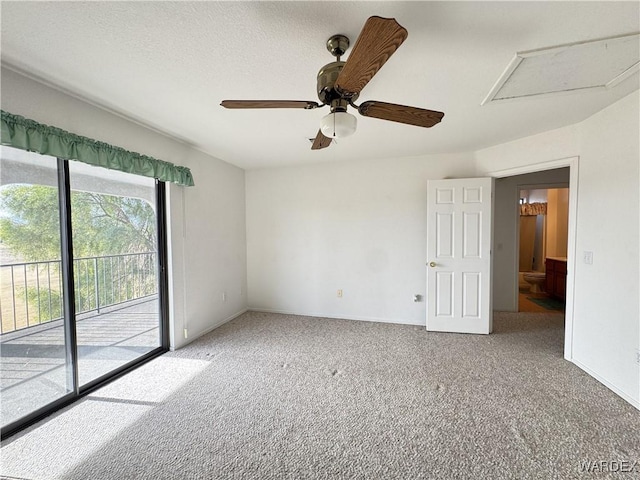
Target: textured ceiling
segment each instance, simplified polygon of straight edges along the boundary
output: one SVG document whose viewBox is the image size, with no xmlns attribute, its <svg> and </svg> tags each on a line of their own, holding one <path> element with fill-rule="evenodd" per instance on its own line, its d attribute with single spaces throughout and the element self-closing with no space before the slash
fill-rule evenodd
<svg viewBox="0 0 640 480">
<path fill-rule="evenodd" d="M 214 156 L 244 168 L 256 168 L 341 160 L 400 157 L 474 150 L 580 121 L 639 87 L 638 73 L 608 91 L 588 91 L 548 98 L 534 98 L 479 106 L 516 52 L 631 33 L 640 31 L 640 2 L 170 2 L 2 2 L 2 62 L 185 141 Z M 218 105 L 222 99 L 271 99 L 316 100 L 315 87 L 317 70 L 334 59 L 325 48 L 326 39 L 334 33 L 345 33 L 354 43 L 367 17 L 374 15 L 393 17 L 409 31 L 408 39 L 362 92 L 359 101 L 378 100 L 444 111 L 442 123 L 428 130 L 359 116 L 357 132 L 326 149 L 311 152 L 309 138 L 314 137 L 325 110 L 226 110 Z"/>
</svg>

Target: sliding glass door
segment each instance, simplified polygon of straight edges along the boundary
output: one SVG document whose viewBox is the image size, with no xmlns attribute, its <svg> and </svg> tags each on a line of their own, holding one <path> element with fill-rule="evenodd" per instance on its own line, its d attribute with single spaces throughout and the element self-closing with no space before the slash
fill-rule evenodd
<svg viewBox="0 0 640 480">
<path fill-rule="evenodd" d="M 74 391 L 72 365 L 68 362 L 70 346 L 65 332 L 63 298 L 63 283 L 61 263 L 61 237 L 57 162 L 55 158 L 10 148 L 3 147 L 0 174 L 0 367 L 1 422 L 4 427 L 64 397 Z"/>
<path fill-rule="evenodd" d="M 158 292 L 158 276 L 156 194 L 154 179 L 96 167 L 72 161 L 69 165 L 70 175 L 74 268 L 76 333 L 78 346 L 79 384 L 83 386 L 161 346 Z"/>
<path fill-rule="evenodd" d="M 3 435 L 69 401 L 137 363 L 166 349 L 166 323 L 163 319 L 164 279 L 160 273 L 163 263 L 163 184 L 149 178 L 58 159 L 2 146 L 0 201 L 0 299 L 1 419 Z"/>
</svg>

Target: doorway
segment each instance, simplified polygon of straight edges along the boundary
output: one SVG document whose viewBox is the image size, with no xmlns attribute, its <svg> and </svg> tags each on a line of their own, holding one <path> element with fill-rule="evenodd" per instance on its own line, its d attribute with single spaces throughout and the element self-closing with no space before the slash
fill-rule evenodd
<svg viewBox="0 0 640 480">
<path fill-rule="evenodd" d="M 573 309 L 575 262 L 576 221 L 578 193 L 577 187 L 578 181 L 579 157 L 569 157 L 491 172 L 488 174 L 496 179 L 495 199 L 494 204 L 492 302 L 495 311 L 518 312 L 518 247 L 519 230 L 516 226 L 519 218 L 519 192 L 521 187 L 539 185 L 548 188 L 569 188 L 567 261 L 564 327 L 564 358 L 572 362 Z M 526 175 L 531 177 L 521 179 L 517 178 Z M 564 177 L 558 178 L 560 172 Z"/>
<path fill-rule="evenodd" d="M 545 188 L 539 186 L 528 186 L 519 190 L 518 291 L 518 312 L 553 313 L 564 313 L 565 308 L 568 234 L 568 218 L 569 188 Z"/>
</svg>

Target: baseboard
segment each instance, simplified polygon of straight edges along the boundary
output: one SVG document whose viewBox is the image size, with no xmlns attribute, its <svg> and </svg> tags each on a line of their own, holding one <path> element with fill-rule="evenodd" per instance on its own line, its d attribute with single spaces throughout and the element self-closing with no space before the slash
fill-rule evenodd
<svg viewBox="0 0 640 480">
<path fill-rule="evenodd" d="M 349 320 L 364 321 L 383 323 L 397 324 L 418 326 L 422 326 L 426 328 L 426 318 L 424 323 L 403 320 L 379 318 L 375 317 L 344 315 L 339 315 L 319 313 L 314 313 L 295 311 L 281 310 L 250 307 L 247 310 L 258 312 L 282 314 L 304 316 L 320 318 L 343 319 Z"/>
<path fill-rule="evenodd" d="M 208 327 L 204 330 L 193 335 L 190 333 L 189 337 L 185 342 L 180 344 L 177 348 L 171 346 L 170 350 L 173 351 L 180 349 L 191 343 L 197 339 L 219 327 L 227 323 L 241 315 L 245 313 L 250 309 L 245 308 L 240 311 L 235 313 L 228 317 Z"/>
<path fill-rule="evenodd" d="M 640 411 L 640 401 L 637 399 L 635 399 L 626 393 L 622 391 L 612 384 L 593 371 L 588 367 L 578 361 L 574 359 L 570 361 L 608 388 L 633 406 Z"/>
</svg>

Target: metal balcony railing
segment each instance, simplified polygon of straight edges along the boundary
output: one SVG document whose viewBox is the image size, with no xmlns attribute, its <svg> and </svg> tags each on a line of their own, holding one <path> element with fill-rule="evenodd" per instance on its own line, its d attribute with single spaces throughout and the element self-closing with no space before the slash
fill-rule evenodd
<svg viewBox="0 0 640 480">
<path fill-rule="evenodd" d="M 157 259 L 156 252 L 144 252 L 127 254 L 74 258 L 74 281 L 76 314 L 95 312 L 100 313 L 101 309 L 157 294 Z M 19 263 L 0 265 L 0 333 L 7 333 L 58 320 L 63 317 L 62 273 L 60 260 Z"/>
</svg>

